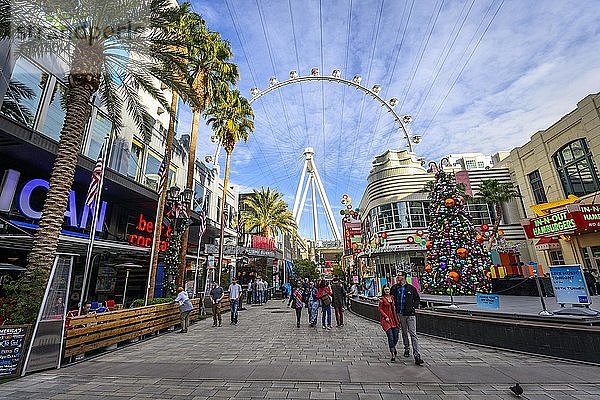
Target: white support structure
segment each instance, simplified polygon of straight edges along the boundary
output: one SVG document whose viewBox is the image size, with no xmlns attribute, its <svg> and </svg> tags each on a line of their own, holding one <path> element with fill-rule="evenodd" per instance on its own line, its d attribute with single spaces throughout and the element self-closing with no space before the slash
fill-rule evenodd
<svg viewBox="0 0 600 400">
<path fill-rule="evenodd" d="M 316 200 L 316 191 L 318 191 L 321 201 L 324 206 L 325 213 L 329 224 L 336 240 L 341 241 L 341 236 L 338 228 L 327 196 L 316 165 L 313 161 L 314 150 L 310 147 L 305 149 L 304 153 L 305 157 L 305 161 L 295 198 L 293 212 L 293 216 L 297 225 L 299 225 L 308 192 L 309 186 L 311 186 L 312 192 L 312 205 L 314 240 L 318 241 L 318 220 Z M 308 178 L 305 183 L 306 172 L 308 172 Z"/>
</svg>

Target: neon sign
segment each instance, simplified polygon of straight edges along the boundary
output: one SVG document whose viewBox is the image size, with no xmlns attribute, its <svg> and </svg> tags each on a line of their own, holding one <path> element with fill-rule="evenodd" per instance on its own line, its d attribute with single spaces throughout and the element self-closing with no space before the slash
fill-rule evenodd
<svg viewBox="0 0 600 400">
<path fill-rule="evenodd" d="M 154 229 L 154 222 L 150 221 L 146 221 L 143 214 L 140 214 L 138 218 L 138 222 L 135 228 L 138 233 L 129 235 L 127 240 L 130 245 L 141 247 L 149 248 L 152 246 Z M 166 238 L 168 239 L 172 234 L 172 229 L 169 225 L 168 229 L 164 224 L 161 231 L 165 233 Z M 168 248 L 168 241 L 166 240 L 159 242 L 159 250 L 164 251 Z"/>
<path fill-rule="evenodd" d="M 34 191 L 39 190 L 48 190 L 49 186 L 48 181 L 41 179 L 33 179 L 26 182 L 17 197 L 17 190 L 21 172 L 10 169 L 5 171 L 0 188 L 0 211 L 10 212 L 16 196 L 16 205 L 20 213 L 27 218 L 34 220 L 40 220 L 42 211 L 33 208 L 31 201 Z M 88 221 L 93 214 L 93 210 L 84 203 L 81 210 L 81 218 L 78 218 L 78 212 L 75 191 L 71 190 L 69 194 L 69 199 L 65 217 L 67 225 L 74 228 L 88 229 Z M 106 211 L 107 203 L 102 200 L 99 212 L 96 228 L 96 232 L 102 232 Z"/>
</svg>

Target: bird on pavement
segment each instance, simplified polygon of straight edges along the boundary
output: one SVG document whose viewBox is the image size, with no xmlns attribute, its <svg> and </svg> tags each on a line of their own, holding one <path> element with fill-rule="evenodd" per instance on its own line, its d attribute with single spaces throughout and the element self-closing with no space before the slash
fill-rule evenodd
<svg viewBox="0 0 600 400">
<path fill-rule="evenodd" d="M 513 386 L 509 387 L 509 388 L 513 394 L 517 397 L 520 397 L 523 393 L 524 392 L 523 389 L 518 382 Z"/>
</svg>

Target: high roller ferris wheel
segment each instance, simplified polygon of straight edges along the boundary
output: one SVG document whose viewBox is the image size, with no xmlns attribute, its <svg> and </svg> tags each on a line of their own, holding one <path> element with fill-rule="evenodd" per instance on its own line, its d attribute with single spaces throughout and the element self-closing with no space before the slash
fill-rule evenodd
<svg viewBox="0 0 600 400">
<path fill-rule="evenodd" d="M 371 88 L 361 85 L 362 75 L 354 75 L 351 80 L 343 78 L 340 69 L 334 69 L 331 75 L 320 75 L 319 68 L 311 68 L 310 75 L 300 76 L 296 70 L 290 71 L 289 78 L 281 82 L 275 77 L 271 77 L 267 88 L 261 90 L 255 87 L 251 88 L 251 98 L 248 102 L 251 104 L 268 93 L 289 85 L 310 81 L 323 81 L 337 83 L 351 86 L 377 101 L 391 113 L 394 120 L 398 125 L 400 133 L 404 138 L 409 152 L 413 153 L 413 145 L 419 144 L 422 139 L 422 135 L 412 135 L 407 127 L 412 121 L 412 117 L 408 115 L 401 116 L 393 109 L 398 103 L 398 99 L 394 97 L 387 101 L 379 95 L 381 91 L 381 86 L 377 84 Z M 318 192 L 327 220 L 336 240 L 341 241 L 341 236 L 333 215 L 332 209 L 314 159 L 314 151 L 312 147 L 306 147 L 304 151 L 305 160 L 294 201 L 293 214 L 296 224 L 299 225 L 306 200 L 309 186 L 311 186 L 313 234 L 315 242 L 319 240 L 318 217 L 316 199 L 316 192 Z M 217 167 L 221 146 L 219 142 L 214 157 L 207 156 L 206 161 L 212 160 L 214 166 Z"/>
</svg>

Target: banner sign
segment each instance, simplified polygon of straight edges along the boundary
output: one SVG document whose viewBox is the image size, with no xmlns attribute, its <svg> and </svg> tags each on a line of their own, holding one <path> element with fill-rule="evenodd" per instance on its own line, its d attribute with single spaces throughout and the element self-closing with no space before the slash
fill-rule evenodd
<svg viewBox="0 0 600 400">
<path fill-rule="evenodd" d="M 576 231 L 582 231 L 600 228 L 600 205 L 588 204 L 569 204 L 561 211 L 550 213 L 546 215 L 527 220 L 522 224 L 526 234 L 529 239 L 548 237 L 555 237 L 566 234 L 572 234 Z"/>
<path fill-rule="evenodd" d="M 355 275 L 353 277 L 353 283 L 358 284 L 359 282 L 359 277 Z"/>
<path fill-rule="evenodd" d="M 489 294 L 477 293 L 476 296 L 477 307 L 480 308 L 496 309 L 500 309 L 500 299 L 499 295 L 493 294 Z"/>
<path fill-rule="evenodd" d="M 556 298 L 556 302 L 559 304 L 578 304 L 589 305 L 591 304 L 591 300 L 587 286 L 584 277 L 582 269 L 580 265 L 562 265 L 558 266 L 549 266 L 551 280 Z"/>
<path fill-rule="evenodd" d="M 18 377 L 20 375 L 28 343 L 29 325 L 11 326 L 7 325 L 5 326 L 0 326 L 0 348 L 2 349 L 0 352 L 0 378 Z"/>
</svg>

